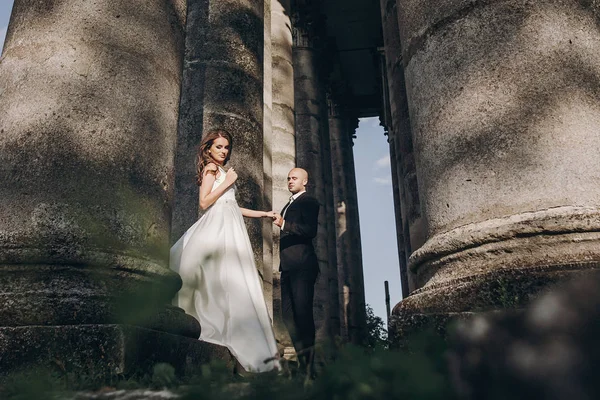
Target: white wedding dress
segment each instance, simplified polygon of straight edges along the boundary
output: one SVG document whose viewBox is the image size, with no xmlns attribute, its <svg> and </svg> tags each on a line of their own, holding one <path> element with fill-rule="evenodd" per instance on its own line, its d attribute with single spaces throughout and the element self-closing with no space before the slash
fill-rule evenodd
<svg viewBox="0 0 600 400">
<path fill-rule="evenodd" d="M 235 187 L 233 184 L 171 248 L 170 259 L 170 267 L 181 276 L 183 283 L 182 288 L 174 299 L 173 303 L 198 320 L 201 326 L 200 340 L 226 346 L 247 371 L 263 372 L 279 368 L 279 362 L 276 358 L 278 352 L 250 242 L 241 212 L 235 198 Z M 225 181 L 225 171 L 219 167 L 220 175 L 214 184 L 212 190 Z"/>
</svg>

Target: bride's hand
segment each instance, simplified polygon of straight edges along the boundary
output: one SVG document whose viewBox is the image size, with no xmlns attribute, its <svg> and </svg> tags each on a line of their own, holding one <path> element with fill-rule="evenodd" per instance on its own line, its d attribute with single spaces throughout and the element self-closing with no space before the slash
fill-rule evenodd
<svg viewBox="0 0 600 400">
<path fill-rule="evenodd" d="M 276 215 L 276 212 L 272 211 L 267 211 L 266 213 L 265 211 L 265 216 L 263 217 L 268 218 L 274 219 Z"/>
<path fill-rule="evenodd" d="M 225 180 L 225 182 L 229 185 L 233 184 L 237 179 L 238 177 L 238 175 L 234 168 L 230 168 L 226 173 Z"/>
</svg>

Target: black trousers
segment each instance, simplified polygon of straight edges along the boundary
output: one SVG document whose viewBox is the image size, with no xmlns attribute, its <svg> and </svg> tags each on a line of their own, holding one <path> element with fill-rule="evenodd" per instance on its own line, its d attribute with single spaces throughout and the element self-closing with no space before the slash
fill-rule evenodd
<svg viewBox="0 0 600 400">
<path fill-rule="evenodd" d="M 282 318 L 291 338 L 297 353 L 300 354 L 312 348 L 315 342 L 315 326 L 313 314 L 313 309 L 314 287 L 318 274 L 318 270 L 314 269 L 301 269 L 303 270 L 282 271 L 280 279 L 281 289 L 281 296 Z"/>
</svg>

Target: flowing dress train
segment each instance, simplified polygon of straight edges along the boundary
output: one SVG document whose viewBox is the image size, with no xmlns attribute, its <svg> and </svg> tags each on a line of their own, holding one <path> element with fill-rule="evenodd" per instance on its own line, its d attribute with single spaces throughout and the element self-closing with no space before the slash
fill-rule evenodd
<svg viewBox="0 0 600 400">
<path fill-rule="evenodd" d="M 277 348 L 250 242 L 241 212 L 235 198 L 235 186 L 233 184 L 171 248 L 170 259 L 170 267 L 182 277 L 183 287 L 176 296 L 173 303 L 198 320 L 201 326 L 201 340 L 227 347 L 247 371 L 263 372 L 278 368 Z M 220 175 L 213 185 L 212 191 L 225 181 L 225 171 L 219 167 Z"/>
</svg>

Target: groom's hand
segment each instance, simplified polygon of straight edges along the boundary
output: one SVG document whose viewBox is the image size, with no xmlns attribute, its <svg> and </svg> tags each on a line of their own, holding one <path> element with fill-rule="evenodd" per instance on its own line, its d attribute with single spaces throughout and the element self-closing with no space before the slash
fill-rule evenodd
<svg viewBox="0 0 600 400">
<path fill-rule="evenodd" d="M 273 223 L 279 227 L 280 227 L 280 229 L 283 224 L 283 217 L 279 214 L 277 212 L 273 218 Z"/>
</svg>

